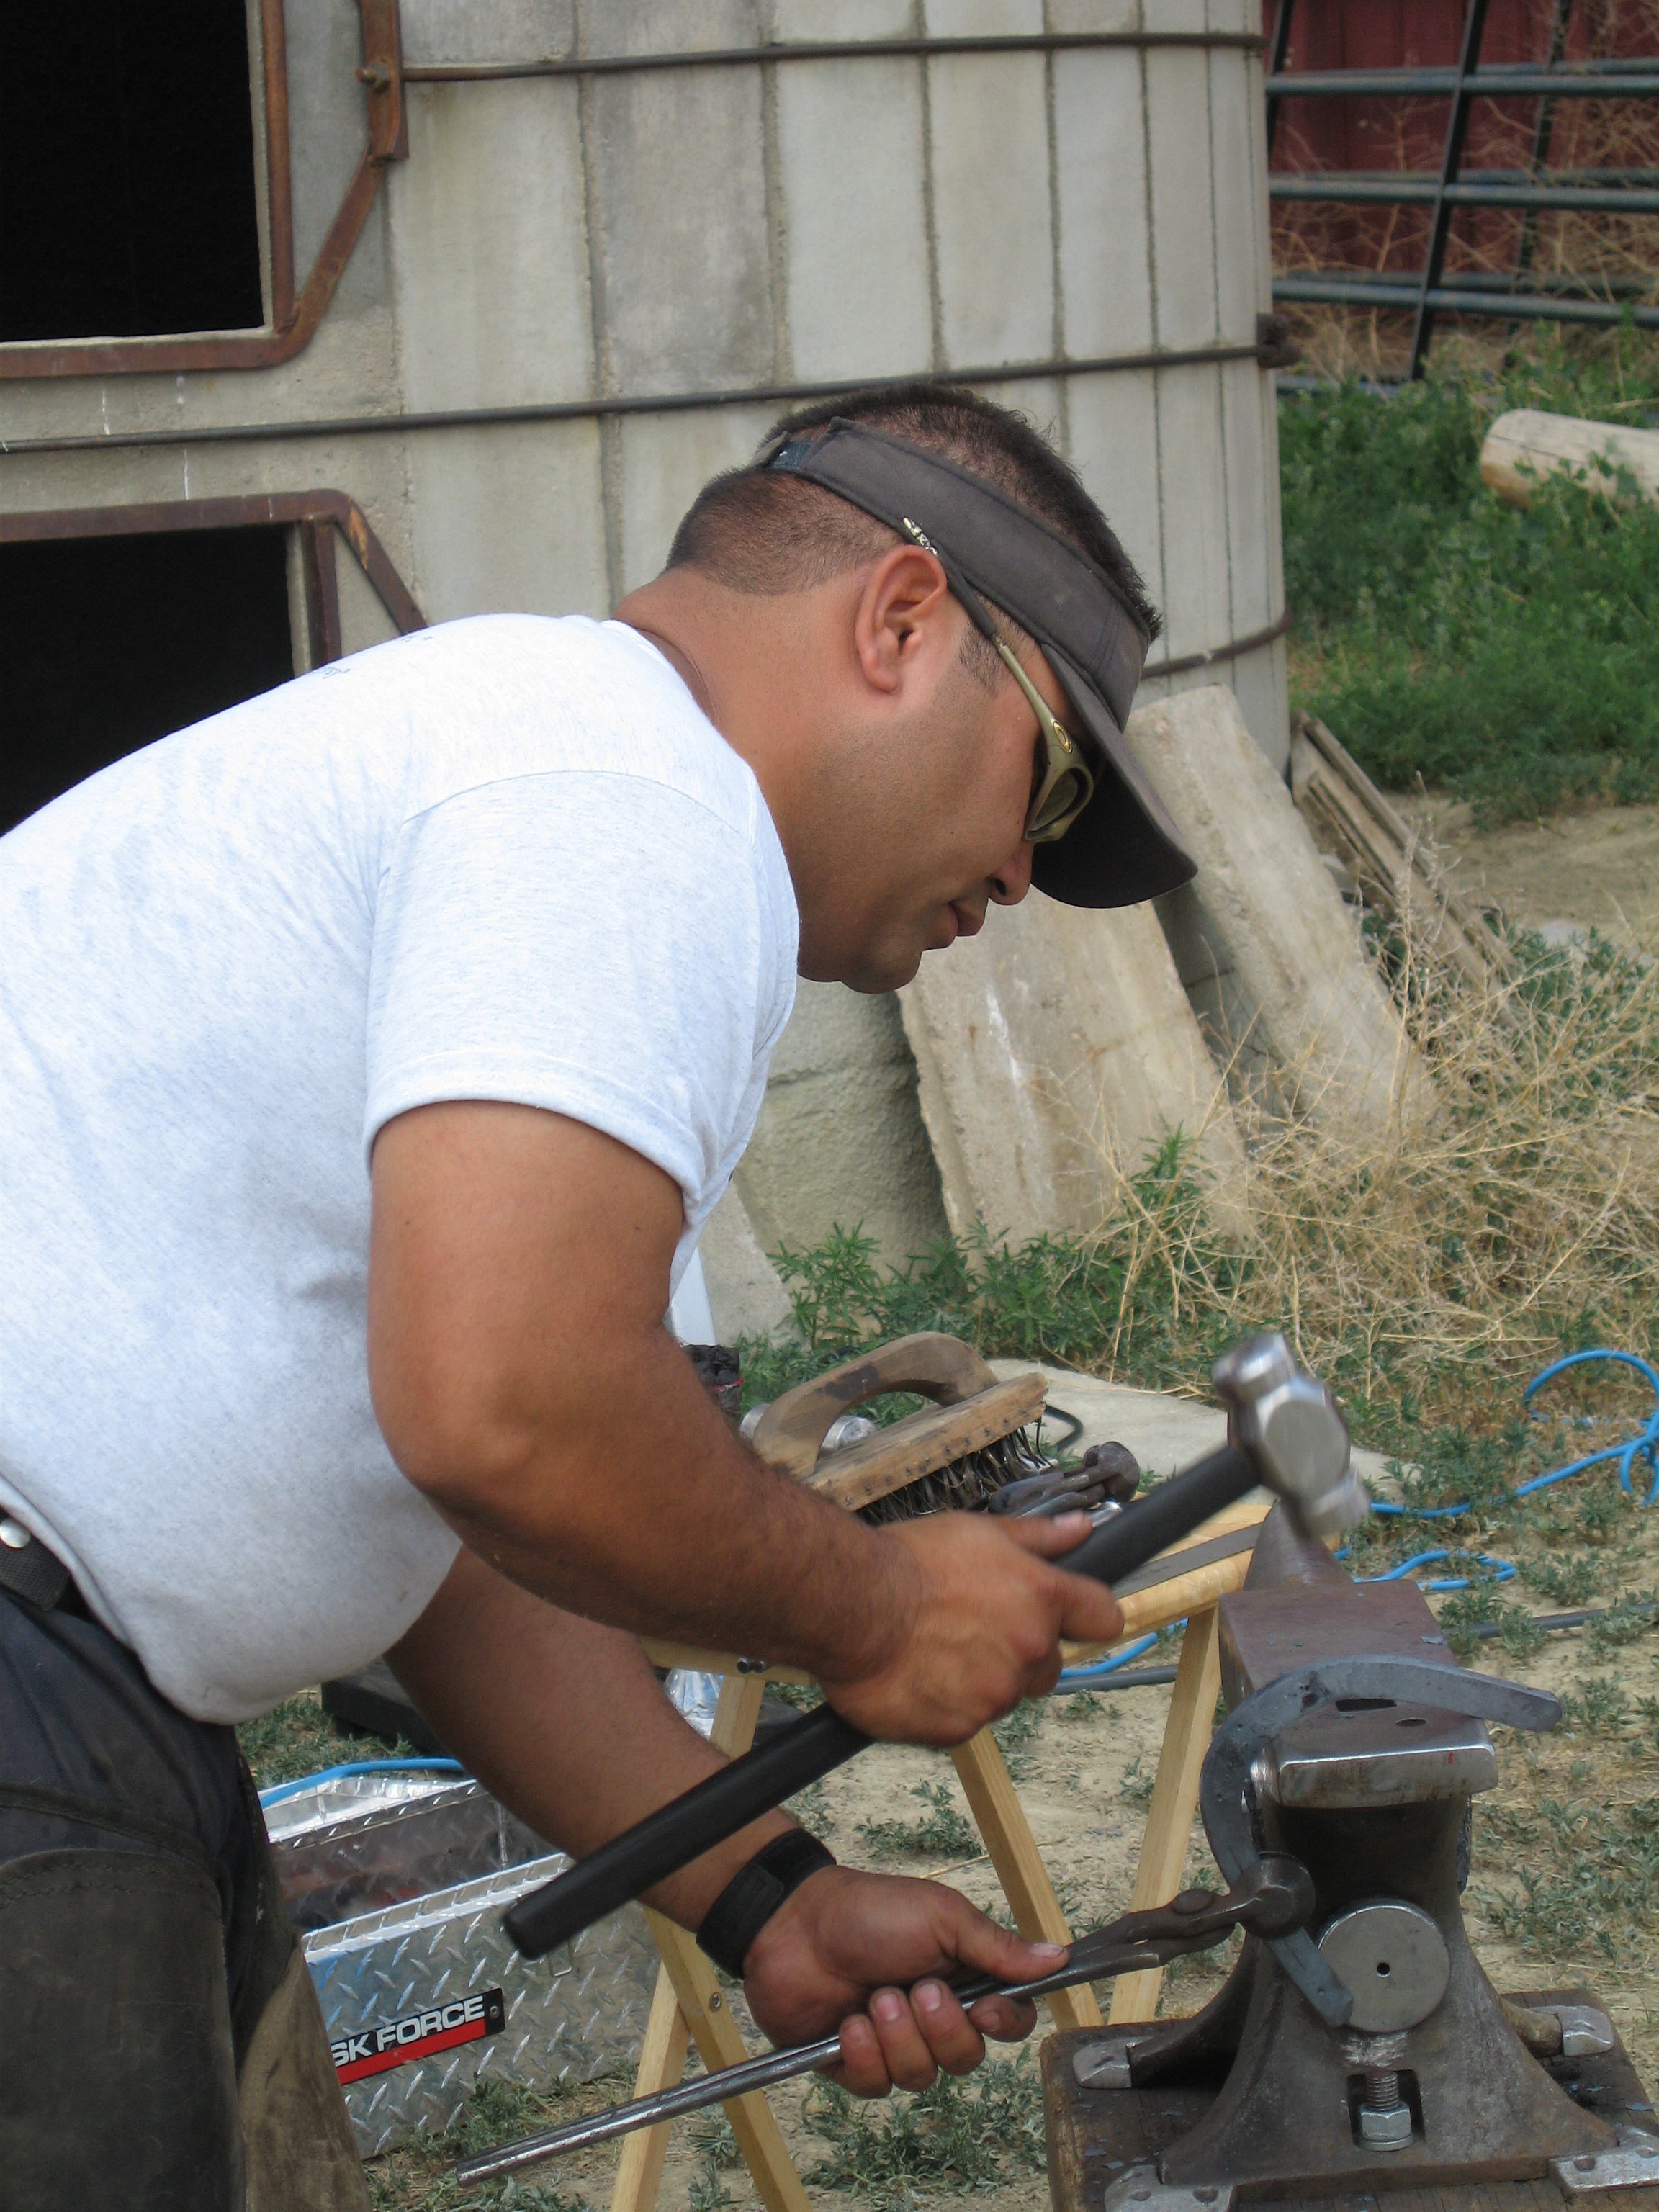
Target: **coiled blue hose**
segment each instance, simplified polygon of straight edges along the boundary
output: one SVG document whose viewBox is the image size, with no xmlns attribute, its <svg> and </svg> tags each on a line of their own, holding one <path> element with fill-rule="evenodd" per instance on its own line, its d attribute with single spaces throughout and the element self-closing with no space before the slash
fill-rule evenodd
<svg viewBox="0 0 1659 2212">
<path fill-rule="evenodd" d="M 1624 1364 L 1644 1375 L 1655 1392 L 1655 1412 L 1637 1434 L 1626 1443 L 1613 1444 L 1531 1480 L 1508 1492 L 1512 1498 L 1522 1498 L 1571 1478 L 1608 1460 L 1618 1460 L 1620 1486 L 1627 1495 L 1632 1492 L 1632 1475 L 1637 1457 L 1644 1457 L 1654 1470 L 1654 1480 L 1643 1504 L 1649 1507 L 1659 1501 L 1659 1370 L 1636 1354 L 1609 1348 L 1597 1348 L 1569 1355 L 1542 1370 L 1527 1387 L 1522 1401 L 1530 1419 L 1538 1419 L 1531 1406 L 1535 1395 L 1553 1378 L 1570 1369 L 1594 1361 Z M 1371 1510 L 1379 1516 L 1429 1521 L 1459 1517 L 1470 1510 L 1470 1500 L 1427 1509 L 1374 1500 Z"/>
</svg>

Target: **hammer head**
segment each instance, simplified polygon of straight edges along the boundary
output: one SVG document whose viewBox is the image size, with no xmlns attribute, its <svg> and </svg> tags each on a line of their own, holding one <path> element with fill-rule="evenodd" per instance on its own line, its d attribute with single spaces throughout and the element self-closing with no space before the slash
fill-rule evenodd
<svg viewBox="0 0 1659 2212">
<path fill-rule="evenodd" d="M 1367 1494 L 1352 1468 L 1348 1431 L 1331 1393 L 1324 1384 L 1298 1367 L 1282 1334 L 1266 1331 L 1244 1339 L 1219 1358 L 1212 1371 L 1212 1385 L 1228 1405 L 1230 1437 L 1254 1463 L 1262 1482 L 1281 1498 L 1307 1534 L 1322 1539 L 1343 1533 L 1360 1522 L 1368 1510 Z"/>
</svg>

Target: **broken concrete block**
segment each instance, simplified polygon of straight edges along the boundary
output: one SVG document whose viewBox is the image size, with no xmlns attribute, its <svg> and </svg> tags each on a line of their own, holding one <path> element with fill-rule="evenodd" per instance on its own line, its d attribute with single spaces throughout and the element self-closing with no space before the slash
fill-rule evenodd
<svg viewBox="0 0 1659 2212">
<path fill-rule="evenodd" d="M 1156 904 L 1182 978 L 1216 1053 L 1247 1078 L 1267 1076 L 1285 1109 L 1321 1120 L 1341 1115 L 1352 1128 L 1380 1131 L 1407 1106 L 1424 1103 L 1425 1072 L 1361 944 L 1357 918 L 1350 916 L 1283 781 L 1252 740 L 1231 690 L 1209 685 L 1162 700 L 1132 714 L 1127 737 L 1200 865 L 1195 880 Z"/>
<path fill-rule="evenodd" d="M 793 1315 L 785 1285 L 763 1250 L 737 1188 L 730 1185 L 703 1227 L 697 1249 L 718 1341 L 731 1345 L 741 1335 L 769 1337 L 793 1331 Z"/>
<path fill-rule="evenodd" d="M 970 1233 L 981 1220 L 994 1237 L 1018 1243 L 1042 1233 L 1091 1232 L 1117 1210 L 1122 1182 L 1141 1170 L 1148 1152 L 1177 1127 L 1193 1137 L 1224 1218 L 1237 1222 L 1243 1158 L 1226 1097 L 1154 915 L 1146 907 L 1105 913 L 1069 908 L 1035 893 L 1018 908 L 992 910 L 980 935 L 925 958 L 917 978 L 899 994 L 906 1031 L 916 1059 L 921 1111 L 939 1168 L 946 1213 L 954 1233 Z"/>
</svg>

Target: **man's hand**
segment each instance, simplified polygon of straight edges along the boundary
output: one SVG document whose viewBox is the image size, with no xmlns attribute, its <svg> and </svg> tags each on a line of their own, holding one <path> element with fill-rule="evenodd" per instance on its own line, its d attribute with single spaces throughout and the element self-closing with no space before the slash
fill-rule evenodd
<svg viewBox="0 0 1659 2212">
<path fill-rule="evenodd" d="M 940 1745 L 957 1744 L 1026 1698 L 1051 1690 L 1060 1669 L 1059 1638 L 1107 1643 L 1121 1632 L 1121 1613 L 1104 1586 L 1061 1571 L 1063 1555 L 1090 1534 L 1089 1516 L 1081 1511 L 1050 1518 L 1004 1521 L 978 1515 L 941 1513 L 892 1527 L 885 1533 L 908 1553 L 916 1577 L 916 1594 L 904 1639 L 884 1662 L 861 1674 L 820 1674 L 825 1696 L 844 1717 L 874 1737 Z"/>
<path fill-rule="evenodd" d="M 552 1604 L 623 1629 L 797 1663 L 822 1680 L 836 1706 L 871 1732 L 929 1743 L 954 1744 L 1055 1677 L 1060 1636 L 1106 1642 L 1121 1625 L 1109 1593 L 1046 1562 L 1086 1532 L 1083 1522 L 993 1525 L 986 1516 L 941 1515 L 900 1529 L 875 1529 L 768 1468 L 731 1435 L 663 1325 L 671 1261 L 684 1223 L 680 1191 L 668 1176 L 626 1146 L 582 1124 L 521 1105 L 459 1101 L 409 1111 L 382 1128 L 374 1145 L 368 1328 L 375 1413 L 394 1458 L 482 1561 Z"/>
<path fill-rule="evenodd" d="M 945 1978 L 989 1973 L 1012 1982 L 1052 1972 L 1065 1955 L 1056 1945 L 1032 1944 L 999 1927 L 957 1893 L 932 1881 L 878 1876 L 836 1867 L 816 1873 L 797 1888 L 757 1935 L 745 1959 L 745 1993 L 757 2025 L 778 2045 L 806 2041 L 841 2024 L 842 2062 L 832 2075 L 860 2096 L 883 2096 L 894 2086 L 914 2090 L 928 2087 L 939 2069 L 957 2075 L 972 2070 L 985 2057 L 985 2037 L 1007 2041 L 1024 2039 L 1036 2024 L 1033 2005 L 985 1997 L 965 2014 Z"/>
</svg>

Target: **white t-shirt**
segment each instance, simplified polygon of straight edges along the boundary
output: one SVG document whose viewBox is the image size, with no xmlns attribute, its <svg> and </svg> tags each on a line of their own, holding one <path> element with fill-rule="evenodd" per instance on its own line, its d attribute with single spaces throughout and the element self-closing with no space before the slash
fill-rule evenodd
<svg viewBox="0 0 1659 2212">
<path fill-rule="evenodd" d="M 453 1562 L 458 1540 L 389 1456 L 372 1412 L 365 1356 L 370 1146 L 386 1121 L 420 1104 L 461 1097 L 526 1102 L 600 1127 L 662 1167 L 684 1193 L 677 1279 L 751 1131 L 793 992 L 798 918 L 783 854 L 757 784 L 655 648 L 620 623 L 494 616 L 440 626 L 317 672 L 125 758 L 57 800 L 3 839 L 3 1091 L 0 1209 L 0 1503 L 64 1560 L 99 1620 L 137 1651 L 158 1689 L 197 1717 L 234 1721 L 380 1653 L 417 1618 Z"/>
</svg>

